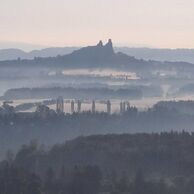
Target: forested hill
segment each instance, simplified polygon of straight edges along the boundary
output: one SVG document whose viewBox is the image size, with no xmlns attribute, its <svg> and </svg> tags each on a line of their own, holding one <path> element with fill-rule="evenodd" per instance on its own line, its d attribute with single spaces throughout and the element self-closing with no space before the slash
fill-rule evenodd
<svg viewBox="0 0 194 194">
<path fill-rule="evenodd" d="M 60 145 L 56 145 L 47 152 L 38 149 L 37 146 L 32 145 L 23 147 L 16 156 L 15 162 L 20 166 L 29 169 L 35 169 L 36 167 L 37 172 L 43 173 L 48 167 L 52 167 L 55 171 L 63 166 L 70 170 L 76 166 L 97 165 L 105 175 L 115 172 L 121 175 L 124 171 L 128 177 L 134 176 L 137 171 L 140 170 L 148 177 L 156 177 L 192 176 L 194 173 L 194 156 L 193 152 L 194 146 L 194 134 L 190 134 L 185 132 L 179 133 L 175 132 L 167 133 L 163 132 L 160 134 L 144 134 L 102 135 L 97 135 L 85 137 L 80 137 L 76 139 Z M 37 163 L 31 162 L 33 161 L 37 161 Z"/>
<path fill-rule="evenodd" d="M 86 112 L 70 114 L 58 115 L 52 111 L 51 111 L 46 115 L 38 111 L 34 113 L 15 113 L 8 115 L 4 115 L 0 116 L 0 158 L 9 149 L 16 151 L 22 144 L 27 143 L 34 138 L 47 145 L 51 145 L 83 135 L 105 134 L 110 133 L 131 133 L 144 132 L 149 133 L 156 132 L 160 132 L 164 130 L 169 131 L 173 130 L 181 131 L 184 129 L 188 131 L 193 131 L 194 115 L 181 113 L 175 110 L 169 110 L 162 107 L 158 107 L 141 112 L 134 107 L 129 107 L 131 108 L 122 114 L 112 114 L 110 115 L 104 112 L 98 112 L 94 113 L 90 112 Z"/>
<path fill-rule="evenodd" d="M 84 137 L 80 137 L 76 139 L 60 145 L 56 145 L 49 150 L 43 146 L 39 147 L 35 141 L 22 147 L 15 157 L 9 151 L 6 160 L 0 163 L 0 193 L 17 194 L 25 193 L 32 194 L 52 193 L 59 194 L 126 194 L 193 194 L 194 187 L 193 186 L 194 181 L 193 177 L 194 171 L 194 156 L 193 152 L 194 146 L 194 134 L 190 134 L 185 132 L 179 133 L 175 132 L 167 133 L 164 132 L 160 134 L 142 134 L 104 135 L 100 135 Z"/>
</svg>

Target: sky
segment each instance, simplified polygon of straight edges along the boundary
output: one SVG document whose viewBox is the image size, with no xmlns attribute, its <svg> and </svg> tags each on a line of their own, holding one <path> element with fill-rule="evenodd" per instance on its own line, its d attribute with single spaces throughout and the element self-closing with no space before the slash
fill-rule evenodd
<svg viewBox="0 0 194 194">
<path fill-rule="evenodd" d="M 142 46 L 162 48 L 194 48 L 194 0 L 0 0 L 0 45 L 9 43 L 9 45 L 26 44 L 41 46 L 80 46 L 96 44 L 100 40 L 104 41 L 111 37 L 115 45 L 122 46 Z"/>
</svg>

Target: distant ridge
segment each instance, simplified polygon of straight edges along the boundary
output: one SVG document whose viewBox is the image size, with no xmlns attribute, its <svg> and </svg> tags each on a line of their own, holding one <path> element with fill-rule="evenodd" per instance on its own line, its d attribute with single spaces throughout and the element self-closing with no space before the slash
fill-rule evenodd
<svg viewBox="0 0 194 194">
<path fill-rule="evenodd" d="M 110 68 L 117 69 L 121 71 L 125 71 L 129 70 L 130 71 L 135 72 L 140 75 L 140 74 L 148 76 L 152 76 L 152 72 L 158 70 L 168 71 L 169 68 L 174 68 L 179 72 L 184 65 L 184 68 L 193 69 L 194 67 L 193 63 L 181 62 L 165 62 L 149 60 L 138 59 L 134 57 L 121 52 L 115 52 L 112 41 L 110 38 L 107 43 L 104 45 L 102 41 L 99 41 L 97 45 L 84 47 L 74 51 L 72 53 L 64 55 L 59 55 L 55 57 L 35 57 L 33 60 L 21 59 L 4 61 L 0 61 L 0 67 L 17 67 L 28 68 L 37 67 L 62 70 L 67 69 L 83 69 L 88 68 L 86 69 L 101 68 L 99 69 L 106 68 Z"/>
<path fill-rule="evenodd" d="M 126 69 L 126 67 L 135 68 L 139 68 L 139 65 L 141 65 L 141 68 L 146 68 L 145 64 L 150 64 L 147 62 L 142 60 L 138 60 L 133 57 L 132 57 L 120 52 L 119 53 L 115 53 L 113 48 L 113 44 L 111 39 L 110 38 L 104 46 L 101 40 L 97 45 L 93 46 L 84 47 L 80 49 L 76 50 L 69 54 L 65 55 L 59 55 L 55 57 L 49 57 L 45 58 L 39 57 L 35 57 L 34 59 L 30 60 L 21 59 L 5 61 L 1 61 L 0 64 L 2 66 L 14 66 L 21 65 L 25 67 L 31 67 L 35 65 L 38 66 L 56 67 L 61 68 L 92 68 L 103 67 L 107 68 L 111 67 L 122 68 L 123 65 Z"/>
<path fill-rule="evenodd" d="M 25 59 L 32 60 L 32 59 L 40 57 L 41 58 L 53 57 L 62 56 L 70 54 L 75 51 L 81 52 L 82 52 L 83 55 L 84 53 L 85 52 L 94 56 L 95 52 L 97 54 L 98 52 L 99 56 L 99 57 L 103 55 L 113 55 L 114 53 L 114 51 L 112 41 L 113 40 L 109 39 L 107 44 L 105 45 L 103 45 L 102 41 L 98 41 L 100 42 L 95 46 L 91 46 L 85 47 L 79 50 L 79 47 L 74 47 L 54 48 L 48 48 L 40 50 L 34 50 L 30 52 L 26 52 L 19 49 L 4 49 L 0 50 L 0 61 L 10 60 Z"/>
<path fill-rule="evenodd" d="M 182 61 L 190 63 L 194 63 L 194 49 L 169 49 L 147 48 L 141 48 L 121 47 L 114 47 L 115 52 L 121 52 L 131 56 L 133 56 L 138 59 L 150 60 L 165 61 L 169 61 L 173 62 L 178 61 Z M 26 52 L 22 50 L 16 48 L 4 49 L 0 49 L 0 61 L 9 60 L 15 60 L 19 58 L 22 59 L 26 59 L 31 60 L 37 57 L 45 58 L 50 57 L 55 57 L 59 55 L 61 56 L 69 54 L 81 48 L 79 47 L 50 47 L 52 48 L 47 48 L 39 50 L 33 50 L 29 52 Z M 102 48 L 104 43 L 100 40 L 97 46 L 98 46 Z M 113 48 L 113 46 L 111 46 L 112 41 L 110 39 L 110 44 L 106 45 L 109 46 Z"/>
<path fill-rule="evenodd" d="M 39 50 L 33 50 L 29 52 L 26 52 L 20 49 L 11 48 L 9 49 L 0 49 L 0 61 L 11 60 L 15 60 L 19 58 L 22 59 L 26 59 L 31 60 L 35 58 L 36 57 L 40 57 L 44 58 L 49 57 L 55 57 L 59 55 L 64 55 L 72 53 L 75 50 L 79 49 L 79 47 L 50 47 L 52 48 L 47 48 Z"/>
<path fill-rule="evenodd" d="M 117 47 L 116 46 L 115 51 L 120 52 L 133 56 L 138 59 L 150 60 L 163 61 L 168 61 L 173 62 L 182 61 L 190 63 L 194 63 L 194 49 L 169 49 L 151 48 L 139 48 L 121 47 Z"/>
</svg>

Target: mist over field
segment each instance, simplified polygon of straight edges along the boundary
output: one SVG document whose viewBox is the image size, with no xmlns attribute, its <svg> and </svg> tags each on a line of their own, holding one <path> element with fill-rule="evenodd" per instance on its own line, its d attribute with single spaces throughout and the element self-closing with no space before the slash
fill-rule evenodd
<svg viewBox="0 0 194 194">
<path fill-rule="evenodd" d="M 72 53 L 64 55 L 59 55 L 55 57 L 36 57 L 33 59 L 21 59 L 1 61 L 0 66 L 1 92 L 0 102 L 2 106 L 1 112 L 2 118 L 2 129 L 10 128 L 10 130 L 19 130 L 19 142 L 18 146 L 31 140 L 36 139 L 42 141 L 41 132 L 36 134 L 35 130 L 43 128 L 50 130 L 58 130 L 62 131 L 58 135 L 49 137 L 51 142 L 56 143 L 64 141 L 78 136 L 83 135 L 103 133 L 144 132 L 150 132 L 166 130 L 176 130 L 180 131 L 184 129 L 192 131 L 193 127 L 192 118 L 193 114 L 190 110 L 188 105 L 194 98 L 194 87 L 193 83 L 194 67 L 192 63 L 184 62 L 168 62 L 138 59 L 123 53 L 115 51 L 112 40 L 110 39 L 104 44 L 101 40 L 98 44 L 72 51 Z M 89 122 L 95 122 L 102 119 L 108 110 L 107 101 L 111 101 L 109 114 L 116 114 L 119 122 L 115 124 L 111 117 L 106 122 L 106 126 L 99 126 L 93 130 L 88 121 L 78 121 L 81 130 L 71 134 L 65 130 L 65 120 L 75 111 L 81 114 L 97 112 L 100 116 Z M 50 126 L 50 124 L 43 127 L 44 122 L 39 126 L 32 123 L 36 121 L 37 114 L 43 114 L 47 121 L 47 116 L 55 118 L 57 113 L 57 100 L 60 95 L 63 99 L 62 112 L 64 112 L 64 123 L 62 122 L 60 128 L 58 125 Z M 20 135 L 24 134 L 25 128 L 24 124 L 18 125 L 20 119 L 25 119 L 25 117 L 31 120 L 28 124 L 32 121 L 30 137 L 20 139 Z M 126 114 L 133 115 L 131 123 L 127 124 L 130 121 L 125 121 L 118 117 L 126 112 Z M 168 103 L 174 101 L 178 103 L 173 107 L 157 105 L 161 101 Z M 13 125 L 8 122 L 3 119 L 9 112 L 6 107 L 13 111 L 13 116 L 7 118 Z M 73 120 L 67 130 L 70 131 L 76 128 L 74 125 L 77 121 Z M 169 112 L 170 117 L 174 116 L 173 120 L 166 118 L 167 112 Z M 185 101 L 181 109 L 177 108 L 180 103 Z M 124 112 L 121 109 L 121 103 L 124 103 Z M 78 112 L 78 101 L 82 103 Z M 72 109 L 72 100 L 74 103 L 74 111 Z M 150 119 L 149 125 L 144 124 Z M 155 111 L 159 112 L 153 117 Z M 187 120 L 183 117 L 188 115 Z M 91 132 L 88 132 L 89 128 L 89 124 Z M 74 118 L 74 114 L 70 117 Z M 161 121 L 165 121 L 165 125 Z M 158 117 L 155 121 L 155 116 Z M 82 125 L 87 127 L 81 127 Z M 41 108 L 38 107 L 45 106 Z"/>
</svg>

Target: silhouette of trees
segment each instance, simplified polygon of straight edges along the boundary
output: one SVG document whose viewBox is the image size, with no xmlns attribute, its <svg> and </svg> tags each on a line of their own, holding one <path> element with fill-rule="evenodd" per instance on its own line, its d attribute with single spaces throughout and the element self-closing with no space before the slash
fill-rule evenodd
<svg viewBox="0 0 194 194">
<path fill-rule="evenodd" d="M 0 193 L 3 194 L 19 194 L 23 193 L 34 194 L 41 194 L 41 182 L 40 178 L 36 175 L 16 166 L 5 161 L 1 164 L 0 173 Z"/>
</svg>

